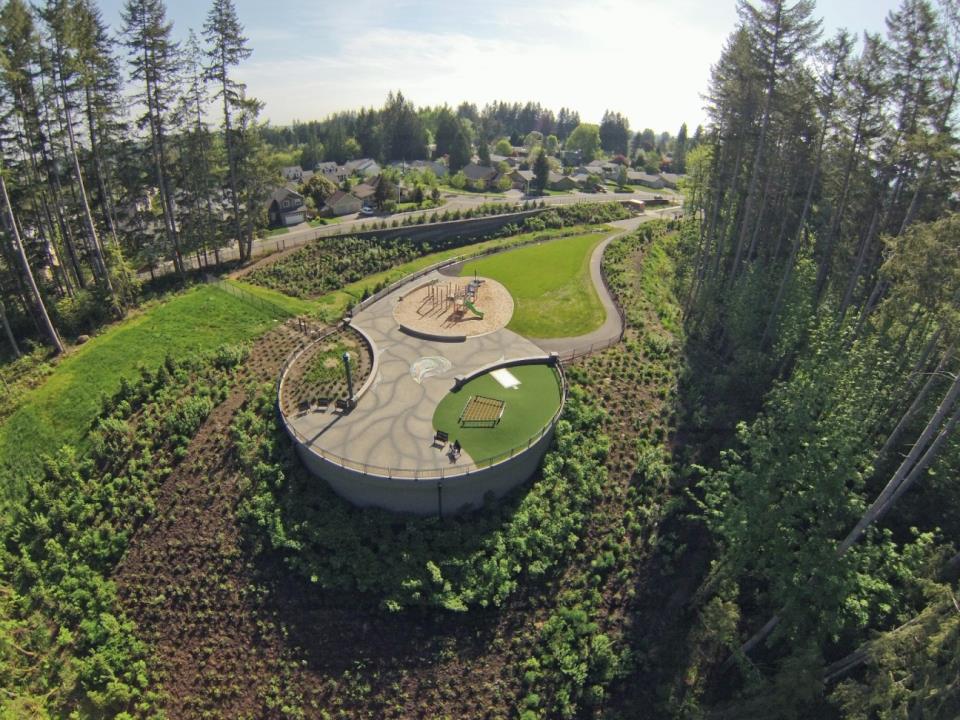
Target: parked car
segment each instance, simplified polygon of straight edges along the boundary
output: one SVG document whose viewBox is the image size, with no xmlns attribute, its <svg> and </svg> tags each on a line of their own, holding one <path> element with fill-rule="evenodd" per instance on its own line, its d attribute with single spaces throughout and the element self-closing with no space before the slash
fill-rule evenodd
<svg viewBox="0 0 960 720">
<path fill-rule="evenodd" d="M 360 213 L 361 215 L 370 216 L 374 214 L 374 209 L 370 207 L 366 206 L 365 206 L 361 208 Z"/>
</svg>

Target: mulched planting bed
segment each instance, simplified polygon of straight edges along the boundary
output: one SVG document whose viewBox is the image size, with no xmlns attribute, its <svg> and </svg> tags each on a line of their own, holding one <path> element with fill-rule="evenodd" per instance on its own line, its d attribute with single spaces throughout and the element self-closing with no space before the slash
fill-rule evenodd
<svg viewBox="0 0 960 720">
<path fill-rule="evenodd" d="M 372 369 L 372 354 L 369 346 L 362 336 L 354 329 L 347 327 L 309 347 L 299 355 L 287 371 L 281 398 L 281 408 L 287 416 L 314 408 L 331 406 L 338 400 L 348 399 L 348 388 L 342 356 L 344 352 L 349 352 L 354 394 L 358 391 L 369 376 Z"/>
</svg>

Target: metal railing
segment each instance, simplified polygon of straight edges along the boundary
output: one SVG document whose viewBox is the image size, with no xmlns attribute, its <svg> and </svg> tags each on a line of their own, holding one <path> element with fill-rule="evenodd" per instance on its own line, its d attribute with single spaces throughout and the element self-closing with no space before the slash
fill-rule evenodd
<svg viewBox="0 0 960 720">
<path fill-rule="evenodd" d="M 228 282 L 209 275 L 205 275 L 205 282 L 216 287 L 221 290 L 250 304 L 263 309 L 273 310 L 285 316 L 292 314 L 281 306 L 271 301 L 249 292 Z"/>
<path fill-rule="evenodd" d="M 308 452 L 327 462 L 342 468 L 367 475 L 390 479 L 415 481 L 426 480 L 440 480 L 448 478 L 463 477 L 508 461 L 528 450 L 551 431 L 562 413 L 568 394 L 567 380 L 561 366 L 557 364 L 552 366 L 557 375 L 561 390 L 561 399 L 558 408 L 547 423 L 525 441 L 501 453 L 465 464 L 445 467 L 425 468 L 408 468 L 380 466 L 348 459 L 316 446 L 312 441 L 296 429 L 281 411 L 281 419 L 288 433 Z M 291 361 L 289 359 L 281 376 L 281 383 Z"/>
</svg>

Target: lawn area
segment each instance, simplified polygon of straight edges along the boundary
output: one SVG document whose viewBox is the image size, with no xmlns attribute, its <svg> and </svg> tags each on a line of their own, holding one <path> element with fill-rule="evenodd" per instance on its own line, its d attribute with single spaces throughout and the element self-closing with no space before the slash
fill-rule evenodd
<svg viewBox="0 0 960 720">
<path fill-rule="evenodd" d="M 450 392 L 436 408 L 433 419 L 434 428 L 448 432 L 450 442 L 457 440 L 476 463 L 498 455 L 525 443 L 545 425 L 557 410 L 561 400 L 561 390 L 557 372 L 549 365 L 527 365 L 508 368 L 521 383 L 517 389 L 506 389 L 488 373 L 470 381 L 457 392 Z M 459 417 L 470 397 L 475 395 L 504 400 L 506 404 L 499 424 L 489 428 L 459 427 Z"/>
<path fill-rule="evenodd" d="M 116 391 L 122 376 L 133 377 L 141 364 L 149 368 L 157 367 L 168 353 L 176 357 L 256 337 L 286 315 L 280 307 L 254 305 L 213 286 L 203 284 L 114 326 L 75 349 L 59 362 L 44 383 L 24 396 L 18 408 L 0 428 L 0 475 L 5 481 L 0 489 L 0 501 L 22 491 L 25 481 L 40 471 L 43 454 L 51 454 L 65 443 L 84 448 L 89 426 L 99 411 L 99 397 Z"/>
<path fill-rule="evenodd" d="M 504 248 L 529 242 L 536 238 L 545 240 L 586 231 L 594 226 L 576 226 L 569 228 L 554 229 L 524 233 L 504 238 L 499 238 L 431 253 L 385 271 L 371 275 L 319 299 L 320 303 L 326 301 L 333 307 L 340 308 L 345 312 L 351 300 L 361 300 L 365 289 L 372 293 L 378 287 L 385 286 L 419 270 L 439 262 L 460 256 L 469 257 L 493 248 Z"/>
<path fill-rule="evenodd" d="M 317 313 L 317 302 L 291 296 L 273 289 L 232 279 L 225 282 L 262 299 L 279 306 L 291 315 L 312 315 Z"/>
<path fill-rule="evenodd" d="M 543 243 L 468 262 L 463 267 L 462 276 L 478 275 L 492 278 L 500 282 L 509 290 L 515 301 L 515 309 L 508 328 L 524 336 L 540 338 L 576 336 L 588 333 L 600 327 L 605 319 L 605 312 L 590 277 L 589 262 L 593 249 L 609 234 L 604 232 L 592 232 Z"/>
</svg>

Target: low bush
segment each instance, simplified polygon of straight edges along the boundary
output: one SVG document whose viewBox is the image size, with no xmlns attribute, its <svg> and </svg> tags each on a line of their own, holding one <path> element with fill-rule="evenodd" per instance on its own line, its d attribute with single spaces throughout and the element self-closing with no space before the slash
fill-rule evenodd
<svg viewBox="0 0 960 720">
<path fill-rule="evenodd" d="M 386 608 L 396 611 L 408 606 L 433 606 L 461 612 L 471 606 L 498 606 L 514 592 L 523 578 L 540 582 L 550 575 L 576 547 L 583 524 L 604 483 L 608 440 L 598 429 L 602 413 L 585 393 L 574 389 L 556 429 L 554 448 L 547 454 L 539 478 L 509 497 L 472 514 L 444 519 L 428 518 L 399 519 L 394 513 L 356 508 L 335 495 L 326 484 L 306 474 L 296 460 L 289 440 L 277 426 L 272 389 L 268 387 L 238 415 L 232 431 L 249 483 L 240 511 L 258 544 L 283 552 L 290 567 L 324 588 L 357 590 L 375 594 Z"/>
<path fill-rule="evenodd" d="M 8 508 L 0 548 L 0 602 L 5 636 L 18 644 L 0 649 L 0 663 L 5 675 L 4 689 L 20 703 L 9 717 L 158 717 L 147 669 L 148 649 L 135 635 L 135 628 L 118 607 L 116 588 L 109 578 L 127 546 L 130 535 L 152 511 L 153 498 L 209 412 L 222 397 L 224 382 L 235 366 L 224 368 L 218 358 L 238 356 L 237 350 L 222 349 L 211 356 L 177 362 L 170 358 L 154 373 L 143 370 L 136 382 L 124 382 L 114 396 L 102 399 L 103 412 L 91 432 L 90 454 L 82 456 L 68 446 L 47 461 L 44 476 L 29 485 L 25 498 Z"/>
</svg>

